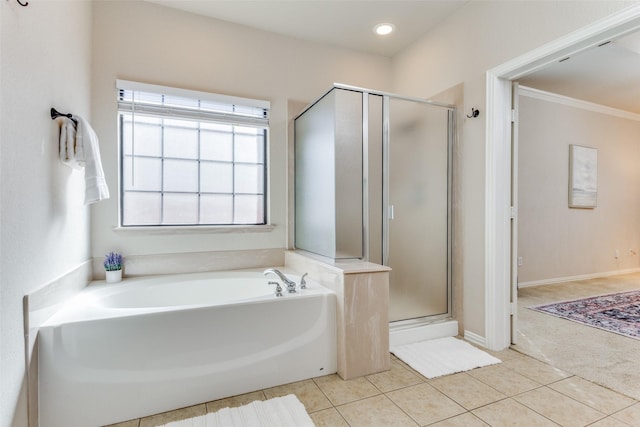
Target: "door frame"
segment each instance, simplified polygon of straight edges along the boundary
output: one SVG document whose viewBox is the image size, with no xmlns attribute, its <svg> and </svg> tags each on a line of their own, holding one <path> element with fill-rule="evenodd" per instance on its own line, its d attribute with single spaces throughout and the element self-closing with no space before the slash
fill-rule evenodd
<svg viewBox="0 0 640 427">
<path fill-rule="evenodd" d="M 512 248 L 510 226 L 512 213 L 511 198 L 512 167 L 511 158 L 511 84 L 520 77 L 544 67 L 549 64 L 617 37 L 640 29 L 640 4 L 635 4 L 611 15 L 487 71 L 486 78 L 486 95 L 485 172 L 485 328 L 486 346 L 492 350 L 501 350 L 509 347 L 511 343 L 511 253 L 517 254 L 517 248 Z"/>
</svg>

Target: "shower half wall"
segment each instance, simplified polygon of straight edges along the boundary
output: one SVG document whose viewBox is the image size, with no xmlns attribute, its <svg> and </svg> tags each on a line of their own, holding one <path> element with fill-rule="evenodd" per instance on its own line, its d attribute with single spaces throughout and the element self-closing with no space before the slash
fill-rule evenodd
<svg viewBox="0 0 640 427">
<path fill-rule="evenodd" d="M 451 169 L 454 111 L 451 106 L 343 85 L 336 85 L 295 118 L 295 247 L 332 259 L 359 259 L 391 267 L 389 317 L 393 324 L 402 327 L 451 317 Z"/>
</svg>

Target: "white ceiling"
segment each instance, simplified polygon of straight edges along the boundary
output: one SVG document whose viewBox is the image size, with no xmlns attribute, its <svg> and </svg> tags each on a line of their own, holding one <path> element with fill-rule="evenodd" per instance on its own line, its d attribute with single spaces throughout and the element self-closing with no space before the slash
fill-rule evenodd
<svg viewBox="0 0 640 427">
<path fill-rule="evenodd" d="M 162 5 L 299 39 L 350 48 L 362 52 L 377 54 L 390 57 L 409 45 L 468 1 L 467 0 L 255 0 L 146 0 Z M 395 24 L 395 31 L 390 35 L 382 37 L 374 34 L 373 29 L 375 25 L 383 22 Z"/>
<path fill-rule="evenodd" d="M 348 48 L 363 52 L 391 57 L 408 46 L 470 0 L 145 0 L 150 2 L 299 39 Z M 640 114 L 640 36 L 635 34 L 577 54 L 565 61 L 556 63 L 520 79 L 520 84 Z M 374 24 L 389 22 L 395 25 L 396 31 L 389 36 L 381 37 L 373 33 Z"/>
<path fill-rule="evenodd" d="M 607 44 L 584 51 L 519 79 L 519 84 L 555 93 L 604 105 L 622 110 L 640 114 L 640 33 L 635 33 L 612 41 Z"/>
</svg>

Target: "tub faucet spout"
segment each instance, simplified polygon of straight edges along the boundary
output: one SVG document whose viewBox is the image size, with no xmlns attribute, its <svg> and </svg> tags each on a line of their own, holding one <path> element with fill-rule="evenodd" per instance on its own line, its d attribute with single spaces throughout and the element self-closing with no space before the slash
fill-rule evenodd
<svg viewBox="0 0 640 427">
<path fill-rule="evenodd" d="M 296 292 L 296 283 L 288 279 L 283 273 L 278 270 L 274 268 L 269 268 L 263 271 L 263 275 L 273 274 L 279 277 L 280 279 L 286 287 L 286 288 L 289 293 L 293 293 Z"/>
</svg>

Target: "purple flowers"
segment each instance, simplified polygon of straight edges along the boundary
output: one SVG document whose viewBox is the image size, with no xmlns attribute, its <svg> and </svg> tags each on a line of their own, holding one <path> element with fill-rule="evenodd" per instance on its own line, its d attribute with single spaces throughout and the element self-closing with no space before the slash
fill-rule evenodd
<svg viewBox="0 0 640 427">
<path fill-rule="evenodd" d="M 122 269 L 122 255 L 116 252 L 111 252 L 105 255 L 104 263 L 104 267 L 106 271 L 116 271 Z"/>
</svg>

